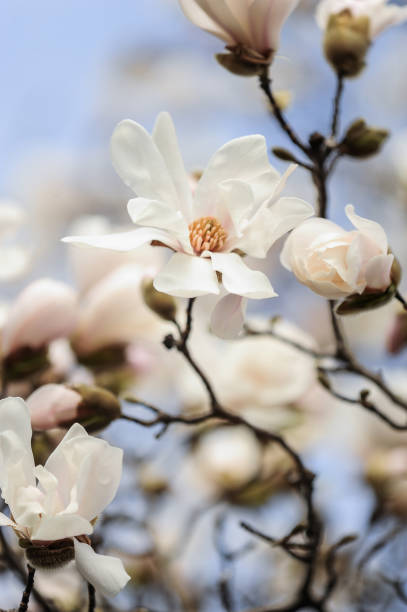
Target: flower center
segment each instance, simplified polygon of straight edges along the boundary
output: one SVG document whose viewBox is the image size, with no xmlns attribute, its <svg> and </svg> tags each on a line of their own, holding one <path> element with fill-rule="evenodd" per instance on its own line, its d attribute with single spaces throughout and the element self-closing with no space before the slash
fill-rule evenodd
<svg viewBox="0 0 407 612">
<path fill-rule="evenodd" d="M 227 234 L 219 221 L 214 217 L 203 217 L 196 220 L 189 225 L 190 234 L 189 235 L 191 245 L 197 255 L 201 255 L 204 251 L 219 252 L 223 247 L 227 237 Z"/>
</svg>

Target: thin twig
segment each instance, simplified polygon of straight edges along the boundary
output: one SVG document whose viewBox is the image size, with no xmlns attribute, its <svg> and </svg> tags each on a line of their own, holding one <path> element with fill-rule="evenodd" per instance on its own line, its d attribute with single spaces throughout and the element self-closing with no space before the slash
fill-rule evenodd
<svg viewBox="0 0 407 612">
<path fill-rule="evenodd" d="M 337 134 L 339 125 L 340 112 L 340 108 L 344 89 L 344 77 L 342 73 L 338 73 L 337 78 L 337 86 L 334 101 L 333 113 L 331 127 L 331 137 L 333 140 L 336 139 Z"/>
</svg>

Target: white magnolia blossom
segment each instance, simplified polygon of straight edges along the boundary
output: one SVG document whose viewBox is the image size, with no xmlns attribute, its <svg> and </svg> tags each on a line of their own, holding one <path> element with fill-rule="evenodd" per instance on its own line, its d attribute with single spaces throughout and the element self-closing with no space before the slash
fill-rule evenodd
<svg viewBox="0 0 407 612">
<path fill-rule="evenodd" d="M 6 200 L 0 200 L 0 239 L 1 243 L 0 250 L 0 282 L 10 281 L 22 275 L 27 270 L 29 259 L 29 254 L 27 249 L 17 244 L 9 244 L 8 238 L 14 235 L 19 228 L 23 225 L 25 218 L 25 214 L 21 207 L 13 202 Z"/>
<path fill-rule="evenodd" d="M 195 457 L 199 468 L 210 482 L 223 489 L 236 489 L 246 484 L 258 476 L 262 465 L 262 451 L 261 446 L 253 433 L 244 426 L 223 426 L 212 430 L 202 435 L 197 446 Z"/>
<path fill-rule="evenodd" d="M 407 20 L 407 7 L 402 7 L 395 4 L 388 4 L 388 0 L 322 0 L 319 4 L 316 11 L 316 18 L 319 26 L 325 30 L 331 15 L 335 15 L 344 11 L 350 11 L 354 17 L 368 17 L 370 22 L 370 38 L 373 39 L 388 27 L 395 25 Z"/>
<path fill-rule="evenodd" d="M 1 494 L 10 509 L 12 519 L 0 512 L 0 526 L 12 526 L 19 537 L 36 545 L 45 547 L 53 542 L 70 538 L 74 540 L 75 564 L 81 575 L 105 596 L 114 596 L 123 588 L 129 579 L 119 559 L 96 554 L 81 536 L 90 535 L 93 531 L 93 521 L 114 498 L 120 482 L 122 467 L 122 450 L 109 445 L 106 441 L 89 436 L 81 425 L 74 424 L 43 466 L 35 466 L 31 446 L 32 434 L 29 409 L 21 398 L 8 398 L 0 401 L 0 480 Z"/>
<path fill-rule="evenodd" d="M 329 299 L 339 299 L 354 294 L 361 294 L 366 290 L 377 292 L 384 291 L 391 285 L 391 270 L 394 258 L 388 251 L 388 241 L 383 228 L 376 222 L 355 215 L 354 206 L 348 205 L 345 210 L 348 217 L 356 229 L 352 231 L 346 231 L 331 221 L 320 218 L 313 218 L 306 221 L 293 231 L 286 241 L 281 256 L 281 262 L 287 269 L 292 271 L 298 280 L 318 294 Z"/>
<path fill-rule="evenodd" d="M 4 324 L 1 337 L 3 355 L 8 355 L 24 347 L 36 349 L 46 346 L 54 339 L 69 336 L 75 324 L 76 319 L 77 297 L 75 292 L 68 286 L 60 282 L 44 278 L 35 281 L 28 285 L 19 295 L 8 311 L 7 318 Z"/>
<path fill-rule="evenodd" d="M 278 49 L 281 29 L 285 21 L 297 5 L 299 0 L 180 0 L 180 5 L 186 17 L 199 27 L 221 39 L 230 47 L 241 46 L 249 50 L 258 52 L 261 56 L 266 56 Z"/>
<path fill-rule="evenodd" d="M 238 251 L 257 258 L 265 258 L 269 249 L 276 240 L 312 214 L 312 206 L 297 198 L 281 198 L 280 194 L 293 167 L 282 177 L 270 164 L 264 137 L 256 135 L 239 138 L 228 143 L 215 153 L 193 192 L 179 150 L 175 130 L 170 116 L 163 112 L 158 119 L 151 137 L 141 125 L 127 119 L 118 125 L 112 137 L 112 160 L 117 171 L 126 184 L 136 192 L 138 197 L 128 202 L 129 213 L 137 228 L 128 232 L 103 236 L 81 236 L 65 238 L 65 242 L 71 242 L 120 251 L 130 251 L 143 244 L 152 243 L 169 247 L 174 253 L 168 262 L 155 278 L 154 285 L 157 290 L 174 296 L 191 298 L 209 294 L 219 295 L 222 285 L 226 292 L 235 296 L 257 299 L 269 298 L 276 295 L 267 277 L 259 271 L 249 269 Z M 236 307 L 236 302 L 228 302 L 229 310 Z"/>
</svg>

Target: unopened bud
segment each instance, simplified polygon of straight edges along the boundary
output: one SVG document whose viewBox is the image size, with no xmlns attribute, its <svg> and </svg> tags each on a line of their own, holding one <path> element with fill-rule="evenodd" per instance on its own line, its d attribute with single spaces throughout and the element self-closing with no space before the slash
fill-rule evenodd
<svg viewBox="0 0 407 612">
<path fill-rule="evenodd" d="M 72 388 L 80 395 L 82 399 L 81 403 L 77 406 L 78 416 L 77 421 L 90 433 L 102 430 L 108 426 L 115 420 L 121 417 L 121 409 L 120 402 L 114 394 L 107 390 L 100 387 L 83 385 L 79 385 Z M 65 427 L 69 427 L 72 423 L 66 423 Z"/>
<path fill-rule="evenodd" d="M 113 394 L 106 390 L 95 386 L 80 385 L 72 388 L 64 385 L 50 384 L 39 388 L 26 400 L 30 411 L 33 430 L 42 431 L 58 428 L 67 429 L 73 424 L 78 422 L 89 432 L 101 431 L 122 414 L 119 401 Z"/>
<path fill-rule="evenodd" d="M 327 59 L 337 73 L 345 77 L 355 77 L 361 72 L 365 65 L 365 58 L 370 45 L 370 19 L 366 16 L 353 16 L 350 10 L 345 10 L 339 13 L 331 15 L 325 32 L 324 45 L 324 52 Z"/>
<path fill-rule="evenodd" d="M 5 357 L 2 366 L 4 369 L 4 377 L 7 382 L 24 380 L 40 373 L 47 369 L 50 365 L 48 357 L 48 347 L 34 348 L 26 346 L 17 350 Z"/>
<path fill-rule="evenodd" d="M 152 279 L 147 279 L 143 282 L 142 289 L 142 293 L 145 304 L 156 314 L 161 318 L 167 321 L 174 321 L 176 316 L 177 306 L 175 299 L 171 296 L 155 289 Z"/>
<path fill-rule="evenodd" d="M 272 149 L 273 154 L 278 158 L 284 161 L 294 162 L 295 163 L 297 161 L 293 154 L 289 151 L 286 149 L 278 147 L 276 147 Z"/>
<path fill-rule="evenodd" d="M 385 141 L 389 137 L 389 132 L 384 129 L 369 127 L 363 119 L 358 119 L 349 128 L 341 144 L 340 148 L 342 153 L 349 156 L 359 158 L 366 158 L 378 153 Z"/>
</svg>

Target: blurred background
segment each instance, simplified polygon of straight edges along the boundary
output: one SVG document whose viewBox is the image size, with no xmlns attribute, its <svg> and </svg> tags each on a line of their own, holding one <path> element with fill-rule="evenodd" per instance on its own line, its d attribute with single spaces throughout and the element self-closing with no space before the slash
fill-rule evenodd
<svg viewBox="0 0 407 612">
<path fill-rule="evenodd" d="M 229 139 L 253 133 L 265 134 L 270 147 L 289 145 L 270 115 L 255 78 L 243 79 L 225 72 L 212 57 L 223 48 L 221 42 L 194 27 L 185 18 L 175 0 L 72 0 L 63 3 L 52 0 L 0 0 L 1 13 L 0 38 L 0 80 L 3 84 L 0 100 L 0 197 L 19 203 L 28 215 L 14 240 L 29 250 L 29 263 L 20 277 L 0 284 L 0 300 L 7 303 L 30 280 L 44 276 L 77 283 L 68 247 L 60 243 L 61 237 L 80 228 L 128 224 L 126 204 L 130 194 L 112 168 L 109 155 L 109 140 L 116 123 L 125 118 L 132 118 L 150 130 L 159 111 L 168 110 L 174 119 L 186 166 L 189 171 L 203 169 L 212 153 Z M 330 218 L 345 224 L 344 206 L 352 202 L 359 214 L 380 221 L 403 268 L 407 268 L 407 82 L 404 65 L 407 29 L 406 25 L 386 31 L 370 49 L 368 67 L 358 79 L 346 82 L 341 129 L 362 116 L 369 124 L 389 129 L 393 135 L 378 157 L 364 161 L 341 160 L 330 185 Z M 385 448 L 405 444 L 405 436 L 393 434 L 357 409 L 321 396 L 308 401 L 313 414 L 310 429 L 297 435 L 309 466 L 319 473 L 318 494 L 333 540 L 351 531 L 365 531 L 376 502 L 373 493 L 361 476 L 364 459 L 379 439 Z M 321 35 L 314 18 L 315 1 L 303 0 L 283 30 L 281 47 L 271 70 L 275 89 L 290 92 L 292 100 L 286 114 L 303 138 L 315 131 L 328 131 L 336 78 L 321 54 Z M 281 244 L 277 244 L 264 266 L 280 298 L 250 305 L 253 316 L 284 315 L 314 337 L 323 346 L 328 346 L 331 339 L 325 301 L 298 284 L 277 262 Z M 345 321 L 356 352 L 372 367 L 384 367 L 399 390 L 407 396 L 406 353 L 394 358 L 386 354 L 384 341 L 398 308 L 394 303 L 380 310 Z M 142 458 L 159 452 L 160 464 L 174 467 L 176 480 L 186 449 L 165 438 L 158 444 L 150 433 L 118 422 L 106 434 L 110 440 L 129 450 L 128 463 L 138 465 Z M 198 578 L 209 585 L 220 568 L 209 552 L 196 565 L 197 551 L 205 551 L 208 537 L 201 535 L 176 569 L 192 585 Z M 158 503 L 157 542 L 165 551 L 181 520 L 177 514 L 179 501 L 195 492 L 189 472 L 178 486 L 176 498 L 161 517 L 163 504 Z M 283 495 L 254 516 L 273 533 L 283 532 L 300 514 L 299 507 Z M 141 499 L 130 513 L 138 522 L 137 531 L 114 532 L 111 546 L 144 553 L 150 545 L 141 521 L 148 505 Z M 239 592 L 249 592 L 262 581 L 268 552 L 261 548 L 260 555 L 238 574 Z M 295 171 L 285 192 L 315 203 L 314 188 L 304 170 Z M 151 602 L 161 612 L 168 584 L 139 597 L 138 605 Z M 146 388 L 146 399 L 163 396 L 166 405 L 176 405 L 165 380 L 159 392 L 153 384 Z M 198 338 L 202 360 L 213 363 L 214 349 Z M 182 381 L 189 402 L 197 405 L 205 400 L 196 397 L 183 372 Z M 214 594 L 197 609 L 215 612 L 222 609 Z M 134 600 L 124 593 L 118 600 L 123 609 L 134 610 Z M 344 598 L 335 610 L 357 610 Z M 407 556 L 397 548 L 396 564 L 405 566 Z M 237 518 L 231 528 L 231 541 L 238 539 Z M 405 609 L 401 603 L 392 600 L 387 610 Z M 360 389 L 360 382 L 347 382 L 350 392 Z M 281 172 L 287 165 L 277 159 L 274 164 Z M 15 598 L 14 583 L 10 587 L 10 607 Z M 118 503 L 125 509 L 128 499 L 125 493 Z M 124 483 L 135 485 L 131 470 Z M 287 567 L 278 558 L 280 574 Z M 270 594 L 260 592 L 260 604 Z M 190 497 L 186 506 L 196 511 Z"/>
</svg>

